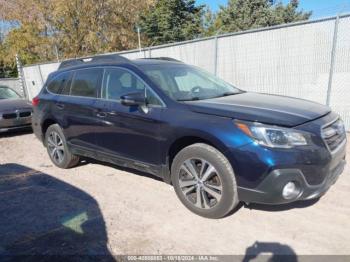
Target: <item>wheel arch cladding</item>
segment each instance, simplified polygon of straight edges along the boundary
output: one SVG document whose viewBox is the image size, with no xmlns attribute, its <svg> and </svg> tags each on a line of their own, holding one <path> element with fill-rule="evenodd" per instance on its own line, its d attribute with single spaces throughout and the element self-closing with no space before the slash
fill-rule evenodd
<svg viewBox="0 0 350 262">
<path fill-rule="evenodd" d="M 45 135 L 47 130 L 51 125 L 59 123 L 57 121 L 52 118 L 47 118 L 47 120 L 46 118 L 42 124 L 42 133 L 44 137 Z"/>
<path fill-rule="evenodd" d="M 178 153 L 179 152 L 186 147 L 192 145 L 192 144 L 201 143 L 207 144 L 215 148 L 225 155 L 226 147 L 220 142 L 222 141 L 217 141 L 217 139 L 211 139 L 205 138 L 201 136 L 189 135 L 190 136 L 185 136 L 179 137 L 175 140 L 173 141 L 169 147 L 167 155 L 168 161 L 168 166 L 170 170 L 173 160 Z"/>
</svg>

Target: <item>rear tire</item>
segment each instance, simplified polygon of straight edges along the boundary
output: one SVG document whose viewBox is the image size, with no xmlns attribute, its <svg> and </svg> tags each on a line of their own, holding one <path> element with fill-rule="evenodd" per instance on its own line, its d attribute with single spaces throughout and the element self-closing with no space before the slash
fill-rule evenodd
<svg viewBox="0 0 350 262">
<path fill-rule="evenodd" d="M 171 166 L 172 182 L 177 195 L 183 204 L 191 211 L 201 216 L 208 218 L 222 218 L 235 208 L 239 202 L 235 176 L 231 165 L 225 156 L 215 148 L 203 143 L 196 143 L 181 150 L 175 157 Z"/>
<path fill-rule="evenodd" d="M 79 163 L 80 159 L 79 157 L 72 154 L 69 150 L 67 144 L 66 139 L 61 128 L 58 124 L 52 124 L 47 130 L 45 134 L 45 144 L 47 148 L 47 151 L 51 160 L 53 164 L 60 168 L 66 169 L 71 168 L 75 166 Z"/>
</svg>

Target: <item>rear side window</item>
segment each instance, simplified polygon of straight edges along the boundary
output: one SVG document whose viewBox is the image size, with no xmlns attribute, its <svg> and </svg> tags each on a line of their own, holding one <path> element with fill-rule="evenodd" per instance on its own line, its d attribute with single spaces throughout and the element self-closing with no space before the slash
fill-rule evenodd
<svg viewBox="0 0 350 262">
<path fill-rule="evenodd" d="M 50 92 L 55 94 L 59 94 L 62 88 L 64 88 L 65 85 L 69 78 L 69 74 L 67 71 L 66 73 L 62 73 L 60 74 L 56 77 L 49 83 L 47 88 Z"/>
<path fill-rule="evenodd" d="M 89 69 L 85 69 L 76 71 L 74 76 L 73 81 L 71 86 L 70 95 L 74 96 L 89 97 L 96 98 L 98 93 L 99 86 L 102 78 L 103 72 L 103 70 L 99 68 L 93 68 Z"/>
</svg>

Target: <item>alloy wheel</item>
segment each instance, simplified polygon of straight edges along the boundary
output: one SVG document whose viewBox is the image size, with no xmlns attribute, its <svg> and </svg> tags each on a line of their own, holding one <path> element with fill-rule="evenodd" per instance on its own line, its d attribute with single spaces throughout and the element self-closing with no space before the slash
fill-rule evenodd
<svg viewBox="0 0 350 262">
<path fill-rule="evenodd" d="M 183 194 L 189 202 L 198 208 L 205 209 L 210 209 L 216 206 L 220 202 L 222 195 L 223 187 L 219 176 L 217 171 L 213 165 L 206 160 L 202 159 L 191 158 L 183 162 L 180 168 L 179 181 L 179 185 Z"/>
<path fill-rule="evenodd" d="M 63 141 L 59 134 L 57 132 L 53 131 L 48 135 L 47 145 L 49 153 L 52 159 L 55 163 L 60 164 L 62 163 L 64 159 L 65 151 Z"/>
</svg>

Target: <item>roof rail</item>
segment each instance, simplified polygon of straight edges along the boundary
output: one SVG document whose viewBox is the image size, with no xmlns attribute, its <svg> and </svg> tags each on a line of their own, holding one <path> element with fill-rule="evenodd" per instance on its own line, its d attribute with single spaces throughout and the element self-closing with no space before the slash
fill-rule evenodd
<svg viewBox="0 0 350 262">
<path fill-rule="evenodd" d="M 169 57 L 154 57 L 150 58 L 145 58 L 143 59 L 148 59 L 163 60 L 168 61 L 179 62 L 183 63 L 182 61 Z"/>
<path fill-rule="evenodd" d="M 130 63 L 130 60 L 122 56 L 114 54 L 110 55 L 100 55 L 96 56 L 73 59 L 67 60 L 62 62 L 59 67 L 59 71 L 61 69 L 70 67 L 84 64 L 89 63 L 104 63 L 102 62 L 109 63 L 124 63 L 122 62 Z"/>
</svg>

